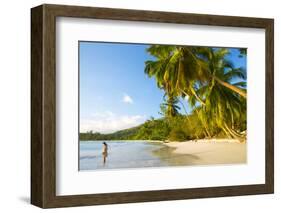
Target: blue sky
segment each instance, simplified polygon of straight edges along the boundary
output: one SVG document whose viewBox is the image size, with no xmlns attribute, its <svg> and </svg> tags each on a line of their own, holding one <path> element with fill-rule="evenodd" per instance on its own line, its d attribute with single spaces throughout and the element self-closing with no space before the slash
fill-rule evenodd
<svg viewBox="0 0 281 213">
<path fill-rule="evenodd" d="M 149 78 L 144 72 L 144 62 L 149 59 L 153 59 L 146 52 L 147 45 L 137 44 L 102 43 L 90 42 L 80 42 L 80 69 L 80 132 L 84 132 L 92 130 L 94 132 L 108 133 L 123 129 L 129 128 L 141 124 L 152 116 L 156 118 L 160 117 L 159 112 L 159 105 L 162 104 L 164 92 L 158 89 L 154 78 Z M 238 57 L 239 52 L 232 48 L 230 57 L 235 63 L 236 67 L 245 66 L 246 60 Z"/>
</svg>

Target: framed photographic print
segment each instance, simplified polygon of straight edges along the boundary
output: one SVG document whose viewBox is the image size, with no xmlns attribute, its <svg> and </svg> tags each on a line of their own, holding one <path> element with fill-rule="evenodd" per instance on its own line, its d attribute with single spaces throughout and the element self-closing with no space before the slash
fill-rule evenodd
<svg viewBox="0 0 281 213">
<path fill-rule="evenodd" d="M 55 5 L 42 5 L 31 9 L 31 171 L 31 203 L 43 208 L 169 200 L 273 193 L 274 188 L 274 23 L 272 19 L 207 15 L 101 8 Z"/>
</svg>

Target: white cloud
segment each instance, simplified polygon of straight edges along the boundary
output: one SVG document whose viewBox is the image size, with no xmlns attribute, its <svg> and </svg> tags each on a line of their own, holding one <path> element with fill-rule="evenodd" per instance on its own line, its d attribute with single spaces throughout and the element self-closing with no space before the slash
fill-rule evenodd
<svg viewBox="0 0 281 213">
<path fill-rule="evenodd" d="M 96 118 L 102 118 L 110 116 L 114 116 L 116 115 L 112 112 L 108 110 L 109 111 L 105 111 L 102 113 L 93 113 L 92 112 L 91 117 Z"/>
<path fill-rule="evenodd" d="M 124 93 L 122 100 L 124 103 L 133 104 L 133 100 L 129 95 L 125 94 Z"/>
<path fill-rule="evenodd" d="M 143 123 L 145 120 L 145 116 L 137 115 L 131 115 L 133 116 L 125 115 L 117 115 L 109 111 L 106 111 L 102 113 L 93 113 L 90 119 L 82 119 L 80 123 L 80 132 L 85 132 L 90 131 L 104 133 L 111 133 L 116 131 L 133 127 Z"/>
</svg>

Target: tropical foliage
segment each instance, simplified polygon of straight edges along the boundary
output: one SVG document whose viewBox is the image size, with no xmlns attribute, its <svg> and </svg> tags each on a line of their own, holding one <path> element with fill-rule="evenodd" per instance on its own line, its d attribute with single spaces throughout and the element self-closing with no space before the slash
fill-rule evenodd
<svg viewBox="0 0 281 213">
<path fill-rule="evenodd" d="M 247 98 L 246 83 L 246 72 L 243 68 L 235 66 L 228 56 L 230 52 L 229 48 L 192 47 L 186 46 L 152 45 L 146 51 L 152 56 L 152 60 L 145 61 L 145 72 L 150 78 L 154 78 L 156 83 L 157 87 L 164 91 L 163 103 L 160 106 L 161 119 L 150 119 L 140 126 L 110 134 L 91 133 L 91 132 L 80 134 L 81 140 L 89 140 L 132 139 L 182 141 L 190 139 L 194 139 L 218 137 L 224 137 L 244 139 L 246 131 L 246 102 Z M 239 49 L 240 54 L 239 57 L 245 57 L 247 53 L 245 49 Z M 182 101 L 187 101 L 188 106 L 191 111 L 187 113 Z M 186 113 L 181 114 L 181 107 Z"/>
<path fill-rule="evenodd" d="M 194 136 L 203 134 L 207 137 L 213 137 L 218 135 L 222 132 L 229 137 L 235 137 L 242 138 L 245 136 L 241 133 L 246 130 L 246 71 L 242 68 L 236 68 L 232 62 L 226 58 L 230 52 L 228 48 L 191 47 L 177 46 L 151 45 L 147 50 L 156 60 L 146 61 L 145 73 L 150 77 L 154 77 L 159 88 L 164 90 L 167 95 L 170 99 L 176 100 L 181 97 L 187 99 L 189 105 L 193 110 L 192 114 L 197 115 L 198 123 L 200 123 L 195 131 L 202 130 L 193 135 Z M 240 49 L 240 56 L 243 57 L 247 53 L 242 49 Z M 186 126 L 181 128 L 188 128 Z"/>
</svg>

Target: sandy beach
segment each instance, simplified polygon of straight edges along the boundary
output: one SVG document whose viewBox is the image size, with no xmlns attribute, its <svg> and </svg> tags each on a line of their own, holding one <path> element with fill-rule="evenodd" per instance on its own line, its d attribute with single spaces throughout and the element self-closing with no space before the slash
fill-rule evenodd
<svg viewBox="0 0 281 213">
<path fill-rule="evenodd" d="M 203 139 L 201 140 L 193 141 L 177 142 L 173 142 L 165 143 L 167 146 L 175 148 L 174 153 L 179 154 L 189 155 L 192 160 L 192 165 L 220 164 L 228 164 L 247 163 L 247 143 L 242 143 L 237 140 L 233 139 Z"/>
</svg>

